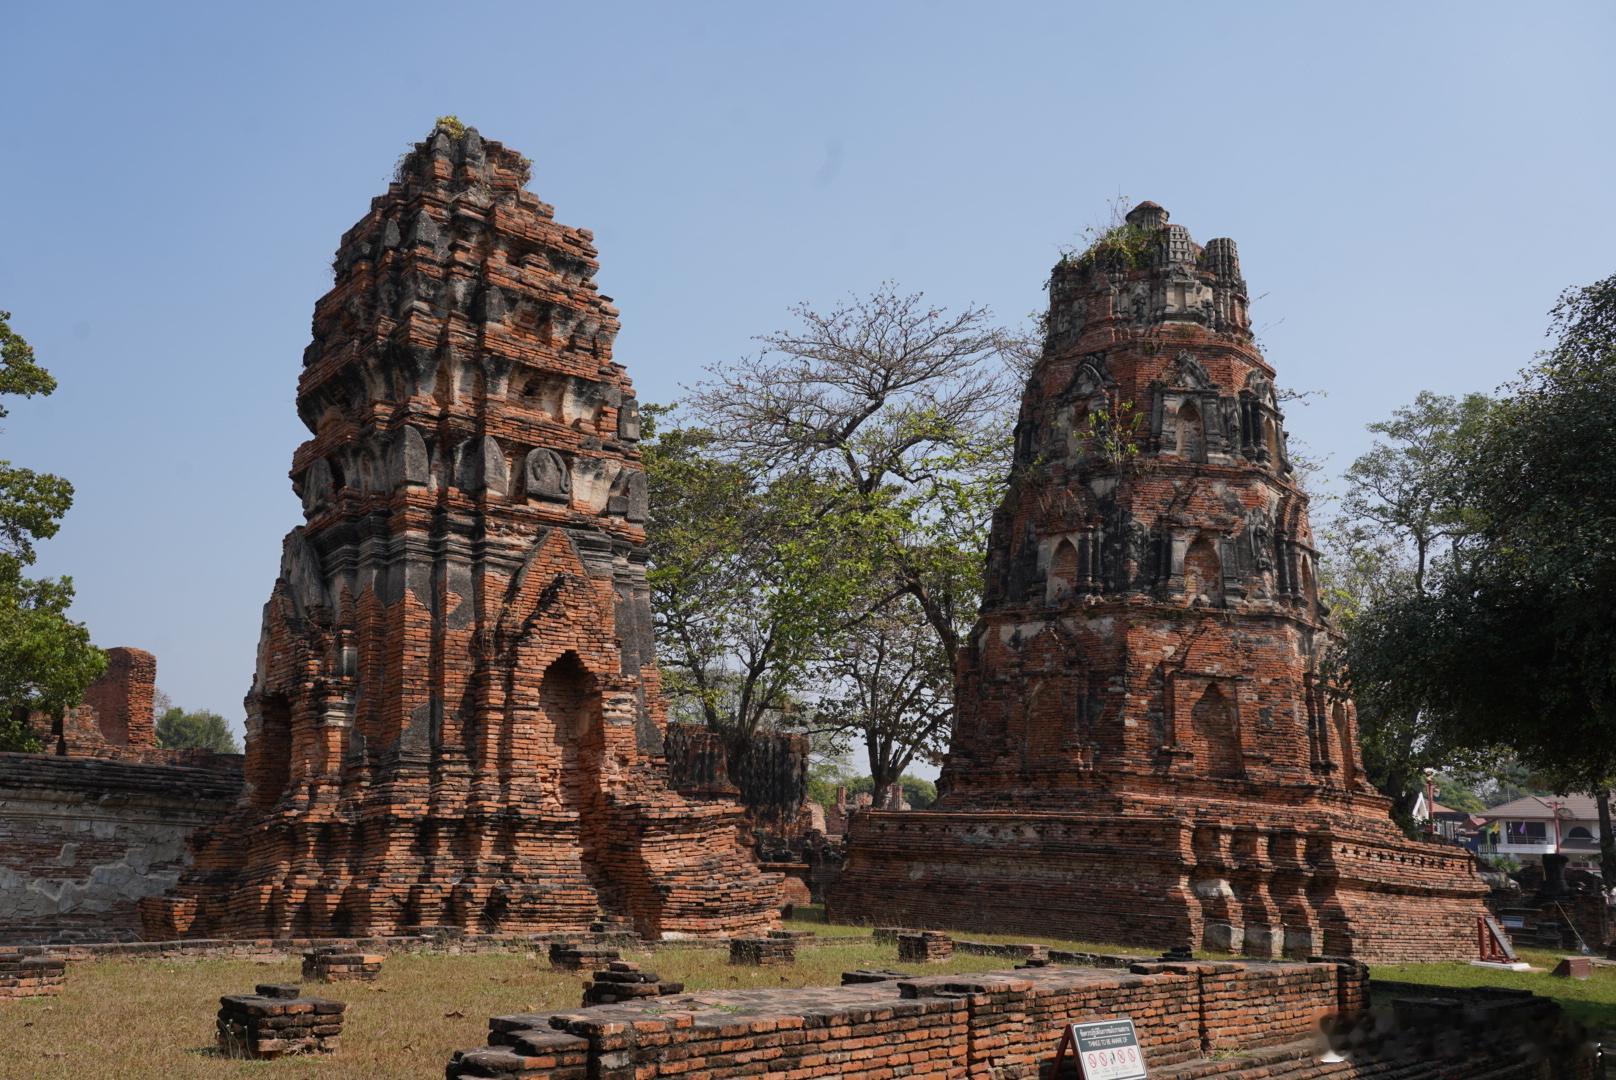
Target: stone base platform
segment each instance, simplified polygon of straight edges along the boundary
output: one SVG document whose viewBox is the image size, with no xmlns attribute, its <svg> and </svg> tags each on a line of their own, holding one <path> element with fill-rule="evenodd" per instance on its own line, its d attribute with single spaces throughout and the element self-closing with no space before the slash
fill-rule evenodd
<svg viewBox="0 0 1616 1080">
<path fill-rule="evenodd" d="M 1451 846 L 1407 840 L 1390 824 L 1279 808 L 1268 823 L 1186 813 L 1094 814 L 1007 811 L 869 812 L 856 817 L 850 829 L 847 866 L 830 899 L 830 916 L 839 922 L 901 922 L 904 926 L 1063 936 L 1163 949 L 1179 946 L 1264 958 L 1328 955 L 1380 962 L 1463 960 L 1474 958 L 1476 917 L 1485 913 L 1485 887 L 1472 871 L 1473 856 Z"/>
</svg>

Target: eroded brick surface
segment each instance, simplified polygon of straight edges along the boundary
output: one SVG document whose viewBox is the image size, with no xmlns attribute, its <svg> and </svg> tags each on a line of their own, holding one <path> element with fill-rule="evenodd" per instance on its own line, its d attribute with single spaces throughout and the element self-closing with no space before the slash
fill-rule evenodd
<svg viewBox="0 0 1616 1080">
<path fill-rule="evenodd" d="M 1235 243 L 1217 238 L 1200 247 L 1156 205 L 1145 203 L 1128 220 L 1149 242 L 1136 254 L 1064 260 L 1052 272 L 1047 346 L 1023 396 L 1011 489 L 993 519 L 983 613 L 958 666 L 958 714 L 934 812 L 855 814 L 844 875 L 830 895 L 837 916 L 927 926 L 1065 934 L 1162 947 L 1184 945 L 1263 956 L 1323 954 L 1393 960 L 1468 957 L 1485 889 L 1465 852 L 1405 839 L 1363 774 L 1354 709 L 1321 675 L 1320 658 L 1332 632 L 1318 595 L 1313 534 L 1288 454 L 1273 372 L 1252 339 Z"/>
<path fill-rule="evenodd" d="M 295 452 L 291 473 L 306 521 L 286 537 L 280 575 L 265 609 L 257 672 L 248 700 L 247 792 L 236 815 L 196 843 L 196 867 L 170 899 L 146 905 L 150 935 L 375 934 L 436 925 L 503 931 L 584 930 L 592 923 L 631 925 L 645 935 L 753 933 L 774 924 L 779 879 L 757 871 L 736 837 L 742 813 L 727 800 L 688 800 L 669 790 L 663 753 L 664 711 L 654 659 L 643 541 L 647 510 L 637 402 L 623 367 L 611 359 L 618 312 L 592 281 L 598 265 L 590 232 L 556 224 L 551 208 L 523 189 L 529 165 L 502 145 L 441 128 L 400 162 L 398 179 L 342 241 L 333 289 L 318 302 L 298 390 L 298 411 L 313 436 Z"/>
</svg>

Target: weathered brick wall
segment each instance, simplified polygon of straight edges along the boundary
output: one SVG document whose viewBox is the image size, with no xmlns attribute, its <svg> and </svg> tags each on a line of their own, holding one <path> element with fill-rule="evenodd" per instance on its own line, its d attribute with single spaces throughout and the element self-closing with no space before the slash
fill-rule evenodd
<svg viewBox="0 0 1616 1080">
<path fill-rule="evenodd" d="M 1135 965 L 1129 972 L 1048 968 L 858 983 L 837 988 L 711 992 L 657 998 L 654 1005 L 620 1004 L 563 1013 L 494 1017 L 488 1047 L 455 1054 L 447 1077 L 649 1080 L 660 1077 L 819 1076 L 977 1078 L 1004 1080 L 1048 1076 L 1062 1031 L 1070 1023 L 1131 1016 L 1149 1068 L 1182 1079 L 1217 1076 L 1298 1080 L 1394 1076 L 1402 1080 L 1434 1080 L 1482 1074 L 1497 1080 L 1593 1080 L 1591 1045 L 1573 1030 L 1557 1030 L 1558 1008 L 1529 995 L 1466 1030 L 1466 1010 L 1457 1006 L 1440 1031 L 1405 1030 L 1372 1021 L 1365 1011 L 1367 972 L 1358 964 L 1217 965 L 1152 963 Z M 1353 1052 L 1346 1063 L 1320 1063 L 1325 1025 Z"/>
<path fill-rule="evenodd" d="M 153 711 L 157 659 L 150 653 L 136 648 L 115 647 L 106 650 L 107 666 L 103 676 L 86 689 L 83 703 L 94 710 L 104 736 L 108 742 L 135 748 L 156 748 Z"/>
<path fill-rule="evenodd" d="M 806 797 L 810 746 L 807 736 L 783 732 L 758 732 L 743 750 L 731 753 L 719 733 L 701 725 L 670 723 L 665 734 L 665 749 L 671 784 L 683 794 L 737 796 L 756 827 L 782 837 L 792 832 Z"/>
<path fill-rule="evenodd" d="M 233 804 L 242 786 L 239 764 L 232 770 L 71 759 L 47 755 L 0 754 L 0 943 L 108 939 L 137 934 L 140 924 L 136 906 L 141 897 L 159 894 L 175 883 L 186 863 L 186 839 L 196 828 L 219 820 Z"/>
<path fill-rule="evenodd" d="M 957 713 L 934 814 L 900 817 L 873 810 L 849 825 L 847 871 L 829 898 L 838 916 L 992 929 L 988 898 L 1010 896 L 1008 919 L 1147 945 L 1183 944 L 1260 956 L 1324 953 L 1391 959 L 1456 959 L 1469 953 L 1485 889 L 1467 855 L 1407 842 L 1363 774 L 1355 711 L 1320 663 L 1336 638 L 1320 600 L 1307 500 L 1290 465 L 1273 372 L 1251 336 L 1246 287 L 1232 240 L 1196 245 L 1159 205 L 1143 203 L 1127 219 L 1140 251 L 1100 246 L 1092 257 L 1063 259 L 1052 272 L 1046 350 L 1029 378 L 1015 434 L 1016 477 L 992 520 L 981 617 L 962 650 L 956 675 Z"/>
<path fill-rule="evenodd" d="M 87 687 L 81 705 L 65 710 L 61 718 L 41 713 L 29 717 L 29 728 L 47 753 L 73 757 L 89 757 L 155 763 L 207 765 L 212 757 L 207 752 L 164 750 L 157 747 L 153 710 L 155 697 L 156 657 L 147 651 L 130 647 L 106 648 L 107 667 L 102 676 Z"/>
<path fill-rule="evenodd" d="M 755 933 L 775 923 L 779 880 L 757 870 L 739 839 L 744 815 L 733 802 L 683 799 L 669 787 L 664 752 L 665 713 L 654 655 L 644 544 L 647 498 L 636 396 L 624 368 L 611 357 L 619 315 L 593 280 L 599 264 L 591 232 L 558 224 L 551 208 L 525 189 L 530 164 L 514 151 L 448 124 L 404 156 L 395 181 L 341 241 L 332 289 L 317 302 L 296 405 L 312 436 L 294 452 L 291 472 L 305 520 L 284 539 L 282 569 L 265 610 L 257 673 L 247 698 L 246 800 L 229 822 L 196 841 L 196 866 L 172 897 L 146 906 L 152 936 L 383 933 L 442 925 L 484 931 L 583 930 L 598 920 L 655 935 Z"/>
</svg>

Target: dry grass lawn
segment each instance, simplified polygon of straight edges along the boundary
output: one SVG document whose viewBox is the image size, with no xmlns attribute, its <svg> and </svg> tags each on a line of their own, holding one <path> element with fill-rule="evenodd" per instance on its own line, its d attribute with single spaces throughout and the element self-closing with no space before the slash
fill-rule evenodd
<svg viewBox="0 0 1616 1080">
<path fill-rule="evenodd" d="M 65 988 L 59 997 L 0 1003 L 0 1078 L 50 1078 L 138 1080 L 344 1078 L 438 1078 L 453 1050 L 483 1045 L 490 1014 L 578 1008 L 585 975 L 553 972 L 540 952 L 514 951 L 505 953 L 392 955 L 376 984 L 308 984 L 308 992 L 349 1002 L 342 1051 L 333 1057 L 247 1062 L 220 1058 L 213 1050 L 213 1024 L 219 995 L 250 992 L 256 982 L 297 982 L 301 964 L 297 955 L 251 959 L 115 960 L 70 964 Z M 725 949 L 672 946 L 624 955 L 692 989 L 837 985 L 841 971 L 868 966 L 920 971 L 923 966 L 898 964 L 895 944 L 875 944 L 868 929 L 797 920 L 790 928 L 812 930 L 831 943 L 800 948 L 798 962 L 788 967 L 731 967 Z M 1437 986 L 1495 985 L 1520 987 L 1560 1000 L 1575 1017 L 1597 1028 L 1616 1026 L 1616 969 L 1599 968 L 1587 983 L 1553 978 L 1544 971 L 1527 974 L 1489 971 L 1458 964 L 1377 966 L 1377 977 Z M 988 971 L 1012 966 L 1003 958 L 957 954 L 951 962 L 923 967 L 929 973 Z M 968 933 L 957 936 L 978 940 L 1035 941 L 1076 950 L 1136 953 L 1140 950 L 1046 938 Z M 1557 956 L 1533 953 L 1525 958 L 1547 968 Z"/>
<path fill-rule="evenodd" d="M 490 1014 L 578 1008 L 586 973 L 554 973 L 540 952 L 456 954 L 405 954 L 389 956 L 377 983 L 308 984 L 307 992 L 349 1002 L 340 1054 L 325 1058 L 297 1057 L 271 1062 L 234 1061 L 216 1056 L 212 1044 L 219 995 L 249 993 L 257 982 L 298 982 L 301 958 L 161 960 L 109 960 L 70 964 L 65 988 L 57 998 L 0 1003 L 0 1078 L 226 1079 L 235 1077 L 286 1080 L 297 1077 L 438 1078 L 453 1050 L 484 1044 Z M 810 929 L 835 943 L 800 947 L 796 964 L 786 967 L 731 967 L 725 949 L 666 946 L 654 952 L 626 952 L 624 956 L 692 989 L 837 985 L 841 971 L 868 966 L 933 973 L 985 971 L 1013 966 L 1007 959 L 959 954 L 947 964 L 899 965 L 894 944 L 875 944 L 868 929 L 794 921 L 792 929 Z M 1039 940 L 1024 937 L 966 934 L 974 940 Z M 1043 938 L 1069 948 L 1102 948 Z"/>
</svg>

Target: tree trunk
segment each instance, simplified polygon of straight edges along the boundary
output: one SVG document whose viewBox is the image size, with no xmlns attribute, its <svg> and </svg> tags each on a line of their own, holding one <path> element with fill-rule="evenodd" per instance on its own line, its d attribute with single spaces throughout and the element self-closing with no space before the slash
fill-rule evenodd
<svg viewBox="0 0 1616 1080">
<path fill-rule="evenodd" d="M 1609 789 L 1601 789 L 1594 794 L 1598 811 L 1600 835 L 1599 839 L 1601 873 L 1604 889 L 1616 888 L 1616 836 L 1612 832 L 1612 820 Z"/>
</svg>

